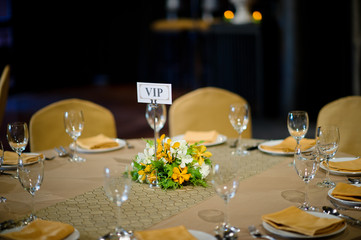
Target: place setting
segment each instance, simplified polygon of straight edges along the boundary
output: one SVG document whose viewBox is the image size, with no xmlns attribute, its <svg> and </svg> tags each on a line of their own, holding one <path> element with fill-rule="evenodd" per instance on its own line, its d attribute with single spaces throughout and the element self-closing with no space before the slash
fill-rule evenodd
<svg viewBox="0 0 361 240">
<path fill-rule="evenodd" d="M 10 220 L 0 223 L 0 238 L 11 239 L 24 239 L 22 238 L 33 239 L 42 238 L 55 236 L 59 239 L 73 240 L 78 239 L 80 235 L 79 231 L 69 224 L 54 221 L 42 220 L 36 216 L 34 207 L 35 193 L 40 190 L 44 177 L 44 162 L 45 158 L 43 154 L 33 153 L 22 153 L 25 149 L 28 143 L 29 136 L 28 131 L 27 124 L 23 122 L 8 123 L 7 130 L 7 137 L 10 147 L 16 152 L 4 151 L 2 143 L 0 144 L 2 156 L 1 154 L 0 168 L 4 170 L 16 170 L 16 174 L 12 176 L 18 180 L 24 190 L 26 190 L 31 196 L 31 211 L 29 215 L 22 219 L 14 221 L 15 220 Z M 9 204 L 6 197 L 2 197 L 3 200 L 1 204 Z M 6 164 L 5 167 L 2 163 Z"/>
</svg>

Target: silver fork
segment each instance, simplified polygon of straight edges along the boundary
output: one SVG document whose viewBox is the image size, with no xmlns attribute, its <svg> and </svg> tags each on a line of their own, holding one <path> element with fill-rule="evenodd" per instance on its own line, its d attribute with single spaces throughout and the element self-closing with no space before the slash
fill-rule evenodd
<svg viewBox="0 0 361 240">
<path fill-rule="evenodd" d="M 63 146 L 61 146 L 59 147 L 61 151 L 66 155 L 64 156 L 70 156 L 68 157 L 73 158 L 73 154 L 72 153 L 67 151 Z"/>
<path fill-rule="evenodd" d="M 68 156 L 67 152 L 64 152 L 59 149 L 56 147 L 54 149 L 58 154 L 59 157 L 64 157 Z"/>
<path fill-rule="evenodd" d="M 274 240 L 276 239 L 270 236 L 261 234 L 259 230 L 253 225 L 252 225 L 248 227 L 248 229 L 250 233 L 250 235 L 254 238 L 260 238 L 272 240 Z"/>
</svg>

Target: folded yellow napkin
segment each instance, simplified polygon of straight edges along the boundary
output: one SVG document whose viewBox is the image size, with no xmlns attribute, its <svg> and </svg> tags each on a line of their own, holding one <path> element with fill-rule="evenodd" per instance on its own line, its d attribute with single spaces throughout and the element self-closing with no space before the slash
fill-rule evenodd
<svg viewBox="0 0 361 240">
<path fill-rule="evenodd" d="M 210 143 L 215 142 L 218 136 L 218 132 L 214 130 L 210 131 L 187 131 L 184 136 L 184 140 L 192 144 L 193 143 L 201 141 L 204 141 L 204 143 Z"/>
<path fill-rule="evenodd" d="M 265 150 L 277 152 L 286 152 L 284 153 L 294 152 L 296 147 L 296 140 L 291 136 L 289 136 L 280 143 L 276 145 L 272 146 L 260 145 L 261 148 Z M 311 139 L 303 138 L 300 142 L 302 152 L 314 146 L 316 143 L 315 139 Z"/>
<path fill-rule="evenodd" d="M 340 182 L 341 183 L 338 183 L 332 192 L 332 196 L 333 196 L 336 198 L 345 200 L 361 202 L 361 187 L 357 187 L 357 186 L 344 183 Z"/>
<path fill-rule="evenodd" d="M 185 227 L 181 225 L 182 226 L 173 227 L 165 229 L 139 231 L 135 232 L 135 236 L 137 240 L 155 240 L 153 239 L 162 240 L 196 240 L 196 238 L 191 234 L 189 232 Z"/>
<path fill-rule="evenodd" d="M 38 219 L 36 219 L 21 230 L 17 232 L 6 233 L 4 234 L 0 234 L 1 238 L 9 239 L 24 240 L 45 240 L 49 239 L 53 240 L 64 239 L 69 235 L 74 232 L 74 227 L 68 224 L 59 222 L 49 221 Z"/>
<path fill-rule="evenodd" d="M 82 148 L 90 150 L 95 149 L 102 149 L 116 147 L 120 145 L 113 139 L 108 137 L 103 134 L 98 134 L 100 135 L 92 136 L 94 137 L 82 138 L 77 140 L 77 144 Z"/>
<path fill-rule="evenodd" d="M 361 172 L 361 159 L 359 158 L 354 160 L 348 161 L 337 162 L 333 161 L 329 161 L 329 168 L 330 170 L 348 172 Z"/>
<path fill-rule="evenodd" d="M 343 227 L 345 223 L 343 219 L 329 218 L 324 218 L 315 216 L 294 206 L 292 206 L 278 212 L 267 214 L 262 216 L 263 221 L 269 224 L 275 228 L 282 230 L 294 232 L 310 236 L 314 236 L 331 233 Z"/>
<path fill-rule="evenodd" d="M 9 151 L 5 151 L 4 154 L 4 160 L 3 164 L 10 165 L 17 165 L 18 163 L 18 154 L 14 152 Z M 22 155 L 21 153 L 21 158 L 24 164 L 32 163 L 38 161 L 39 157 L 42 158 L 44 157 L 42 153 L 36 154 L 31 154 L 23 153 Z"/>
</svg>

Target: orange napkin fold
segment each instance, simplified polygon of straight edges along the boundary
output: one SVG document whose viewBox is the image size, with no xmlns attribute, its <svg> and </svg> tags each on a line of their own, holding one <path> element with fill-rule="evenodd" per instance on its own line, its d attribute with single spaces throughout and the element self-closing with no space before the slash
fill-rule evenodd
<svg viewBox="0 0 361 240">
<path fill-rule="evenodd" d="M 2 234 L 0 234 L 1 238 L 9 239 L 24 240 L 58 240 L 66 238 L 69 235 L 74 232 L 74 227 L 68 224 L 59 222 L 49 221 L 38 219 L 36 219 L 21 230 L 20 231 Z"/>
<path fill-rule="evenodd" d="M 330 170 L 348 172 L 361 172 L 361 159 L 359 158 L 354 160 L 348 161 L 337 162 L 335 161 L 329 161 L 329 168 Z"/>
<path fill-rule="evenodd" d="M 103 134 L 98 134 L 98 135 L 91 137 L 78 139 L 77 141 L 77 145 L 78 145 L 82 148 L 90 150 L 97 149 L 103 149 L 115 147 L 117 147 L 120 145 L 113 139 L 108 137 Z"/>
<path fill-rule="evenodd" d="M 288 153 L 291 152 L 295 152 L 296 144 L 296 140 L 291 136 L 289 136 L 280 143 L 276 145 L 272 146 L 260 145 L 261 148 L 265 150 L 277 152 L 284 152 Z M 303 138 L 300 142 L 302 152 L 314 146 L 316 143 L 315 139 L 311 139 Z"/>
<path fill-rule="evenodd" d="M 17 165 L 18 163 L 18 154 L 14 152 L 10 151 L 5 151 L 4 154 L 4 159 L 3 164 L 10 165 Z M 21 158 L 24 164 L 32 163 L 38 161 L 38 159 L 39 157 L 44 158 L 43 154 L 42 153 L 36 154 L 31 154 L 23 153 L 22 155 L 21 153 Z"/>
<path fill-rule="evenodd" d="M 275 213 L 267 214 L 262 216 L 263 221 L 278 229 L 302 234 L 310 236 L 314 236 L 326 234 L 334 232 L 343 227 L 345 223 L 344 219 L 328 218 L 324 218 L 315 216 L 294 206 L 292 206 L 285 209 Z"/>
<path fill-rule="evenodd" d="M 204 143 L 210 143 L 215 142 L 218 136 L 218 132 L 214 130 L 210 130 L 212 131 L 186 131 L 185 135 L 184 136 L 184 140 L 188 141 L 187 142 L 192 144 L 200 141 L 204 141 Z"/>
<path fill-rule="evenodd" d="M 196 240 L 196 239 L 185 227 L 181 225 L 181 226 L 174 227 L 163 229 L 155 230 L 151 230 L 139 231 L 135 232 L 135 236 L 137 240 L 155 240 L 153 239 L 162 240 Z"/>
<path fill-rule="evenodd" d="M 361 187 L 357 187 L 357 186 L 344 183 L 340 182 L 341 183 L 338 183 L 332 192 L 332 196 L 333 196 L 336 198 L 345 200 L 361 202 Z"/>
</svg>

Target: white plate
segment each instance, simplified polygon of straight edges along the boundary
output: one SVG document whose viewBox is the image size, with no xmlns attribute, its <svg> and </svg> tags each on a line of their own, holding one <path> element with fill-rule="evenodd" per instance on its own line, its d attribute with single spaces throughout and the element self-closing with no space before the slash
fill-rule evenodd
<svg viewBox="0 0 361 240">
<path fill-rule="evenodd" d="M 82 148 L 79 146 L 77 147 L 77 151 L 81 153 L 99 153 L 112 151 L 117 150 L 123 148 L 126 144 L 126 142 L 124 140 L 117 138 L 112 139 L 115 140 L 118 144 L 118 146 L 110 148 L 94 149 L 90 149 L 92 150 Z M 70 149 L 74 150 L 74 145 L 72 142 L 69 146 Z"/>
<path fill-rule="evenodd" d="M 274 146 L 281 143 L 284 139 L 279 139 L 281 140 L 273 140 L 265 142 L 262 142 L 264 143 L 258 145 L 258 149 L 262 152 L 275 155 L 294 155 L 294 152 L 283 152 L 268 150 L 262 149 L 261 146 Z"/>
<path fill-rule="evenodd" d="M 346 222 L 343 227 L 340 229 L 331 233 L 314 236 L 309 236 L 297 233 L 277 229 L 265 222 L 263 222 L 263 227 L 268 231 L 274 234 L 282 237 L 291 238 L 299 238 L 304 239 L 319 238 L 326 237 L 335 235 L 345 230 L 345 229 L 347 225 Z M 308 213 L 318 217 L 330 218 L 334 218 L 339 219 L 339 217 L 332 215 L 330 215 L 325 213 L 317 212 L 308 212 Z"/>
<path fill-rule="evenodd" d="M 80 236 L 80 235 L 79 231 L 75 228 L 74 229 L 73 233 L 72 233 L 67 237 L 62 240 L 77 240 Z M 5 230 L 1 232 L 2 234 L 6 233 L 15 232 L 19 231 L 25 227 L 23 226 L 19 226 L 21 227 L 18 227 L 10 229 Z"/>
<path fill-rule="evenodd" d="M 14 165 L 2 164 L 0 168 L 0 170 L 16 170 L 17 168 L 17 164 Z M 39 153 L 30 153 L 26 152 L 28 153 L 24 153 L 22 154 L 33 155 L 39 155 Z M 24 166 L 33 164 L 36 162 L 33 162 L 29 163 L 23 165 L 26 165 Z M 43 159 L 44 161 L 45 157 L 43 154 Z"/>
<path fill-rule="evenodd" d="M 328 196 L 332 199 L 345 205 L 352 206 L 361 206 L 361 202 L 346 200 L 337 198 L 332 195 L 332 193 L 334 189 L 335 188 L 331 188 L 328 192 Z M 361 187 L 361 184 L 351 184 L 358 187 Z"/>
<path fill-rule="evenodd" d="M 213 236 L 207 233 L 195 230 L 187 230 L 196 238 L 198 239 L 196 240 L 215 240 L 217 239 Z"/>
<path fill-rule="evenodd" d="M 330 174 L 336 175 L 347 176 L 357 176 L 361 175 L 361 172 L 348 172 L 332 170 L 329 170 Z M 335 162 L 350 161 L 358 159 L 359 158 L 353 157 L 346 157 L 342 158 L 336 158 L 329 160 Z M 326 171 L 326 168 L 321 162 L 320 166 L 322 169 Z"/>
<path fill-rule="evenodd" d="M 205 146 L 208 147 L 221 144 L 226 142 L 227 141 L 227 137 L 225 135 L 219 134 L 218 134 L 217 138 L 214 142 L 208 143 L 203 143 L 201 144 Z M 177 136 L 176 136 L 172 138 L 171 139 L 175 141 L 184 140 L 184 135 L 179 135 Z"/>
</svg>

